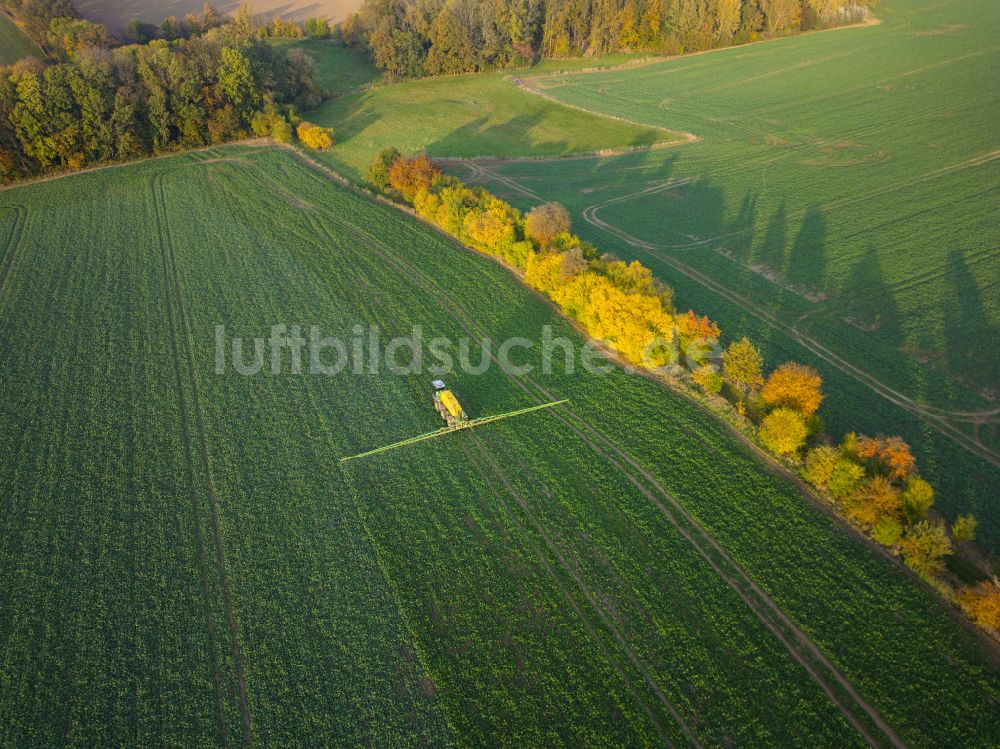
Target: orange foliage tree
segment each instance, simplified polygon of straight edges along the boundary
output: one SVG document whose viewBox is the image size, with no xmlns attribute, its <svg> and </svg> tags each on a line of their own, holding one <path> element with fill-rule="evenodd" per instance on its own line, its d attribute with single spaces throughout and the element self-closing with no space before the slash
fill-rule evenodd
<svg viewBox="0 0 1000 749">
<path fill-rule="evenodd" d="M 897 518 L 900 512 L 900 499 L 898 490 L 883 476 L 874 476 L 862 484 L 846 499 L 846 507 L 848 515 L 856 522 L 870 528 L 874 526 L 884 517 Z"/>
<path fill-rule="evenodd" d="M 418 191 L 422 189 L 428 190 L 441 172 L 425 154 L 420 154 L 414 158 L 400 157 L 395 160 L 389 170 L 389 183 L 395 189 L 409 202 L 412 202 Z"/>
<path fill-rule="evenodd" d="M 807 418 L 815 413 L 823 399 L 821 389 L 822 379 L 816 370 L 801 364 L 790 362 L 778 367 L 768 378 L 761 392 L 764 402 L 771 407 L 782 407 L 794 409 Z"/>
</svg>

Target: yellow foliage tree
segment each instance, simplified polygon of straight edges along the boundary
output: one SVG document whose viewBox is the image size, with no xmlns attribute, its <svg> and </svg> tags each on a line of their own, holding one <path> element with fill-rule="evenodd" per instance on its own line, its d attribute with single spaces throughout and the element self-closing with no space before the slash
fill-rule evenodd
<svg viewBox="0 0 1000 749">
<path fill-rule="evenodd" d="M 296 133 L 300 141 L 307 147 L 314 150 L 327 150 L 334 145 L 332 129 L 322 127 L 303 121 L 296 128 Z"/>
<path fill-rule="evenodd" d="M 463 233 L 475 247 L 491 254 L 499 254 L 512 246 L 516 238 L 516 226 L 520 216 L 508 203 L 496 198 L 489 198 L 484 209 L 473 208 L 466 214 L 463 224 Z"/>
<path fill-rule="evenodd" d="M 972 621 L 981 627 L 990 631 L 996 635 L 1000 635 L 1000 582 L 996 578 L 992 580 L 982 581 L 974 586 L 963 589 L 958 596 L 958 603 Z"/>
<path fill-rule="evenodd" d="M 773 411 L 763 420 L 759 433 L 759 437 L 766 448 L 778 455 L 786 455 L 795 453 L 804 445 L 807 435 L 807 427 L 804 419 L 801 414 L 794 410 L 787 408 L 778 408 Z"/>
</svg>

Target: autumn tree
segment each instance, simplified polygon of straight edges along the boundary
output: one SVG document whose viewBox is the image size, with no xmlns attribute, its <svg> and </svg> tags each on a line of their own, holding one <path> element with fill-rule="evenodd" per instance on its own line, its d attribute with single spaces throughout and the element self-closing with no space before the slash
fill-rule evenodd
<svg viewBox="0 0 1000 749">
<path fill-rule="evenodd" d="M 765 417 L 760 427 L 759 436 L 765 447 L 777 455 L 788 455 L 797 452 L 805 443 L 808 431 L 805 420 L 799 412 L 788 408 L 777 408 Z"/>
<path fill-rule="evenodd" d="M 886 547 L 893 547 L 899 540 L 902 536 L 903 528 L 898 519 L 891 516 L 887 515 L 880 518 L 871 529 L 871 534 L 873 539 L 880 544 Z"/>
<path fill-rule="evenodd" d="M 537 243 L 540 248 L 547 248 L 559 234 L 570 230 L 570 218 L 568 212 L 560 203 L 550 202 L 532 208 L 526 215 L 524 221 L 526 235 Z"/>
<path fill-rule="evenodd" d="M 723 379 L 745 397 L 759 389 L 764 384 L 763 371 L 763 358 L 756 346 L 751 343 L 748 338 L 744 338 L 729 345 L 723 355 Z"/>
<path fill-rule="evenodd" d="M 332 129 L 322 127 L 302 120 L 296 129 L 296 133 L 300 141 L 307 147 L 314 150 L 328 150 L 334 145 Z"/>
<path fill-rule="evenodd" d="M 830 474 L 827 485 L 828 489 L 835 498 L 843 500 L 852 494 L 861 482 L 865 475 L 864 467 L 845 456 L 841 456 L 838 460 Z"/>
<path fill-rule="evenodd" d="M 926 481 L 917 476 L 913 476 L 908 479 L 900 497 L 902 514 L 908 522 L 913 523 L 923 519 L 927 514 L 934 501 L 934 491 L 932 486 Z"/>
<path fill-rule="evenodd" d="M 845 504 L 848 516 L 856 522 L 868 528 L 872 527 L 883 517 L 897 517 L 900 511 L 900 503 L 899 492 L 884 476 L 874 476 L 863 483 L 848 497 Z"/>
<path fill-rule="evenodd" d="M 821 445 L 810 450 L 806 456 L 803 472 L 803 477 L 815 487 L 823 489 L 827 488 L 831 477 L 841 458 L 840 454 L 835 448 L 825 445 Z"/>
<path fill-rule="evenodd" d="M 1000 581 L 996 578 L 982 581 L 975 586 L 964 588 L 958 595 L 958 603 L 969 618 L 979 626 L 1000 636 Z"/>
<path fill-rule="evenodd" d="M 789 362 L 778 367 L 767 379 L 761 392 L 764 403 L 773 408 L 782 407 L 796 410 L 806 418 L 812 416 L 818 409 L 823 397 L 821 390 L 822 381 L 820 375 L 813 368 L 793 362 Z"/>
<path fill-rule="evenodd" d="M 974 541 L 978 525 L 978 521 L 972 514 L 966 514 L 958 517 L 952 525 L 952 534 L 955 541 L 959 543 Z"/>
<path fill-rule="evenodd" d="M 368 183 L 380 191 L 384 191 L 389 187 L 390 179 L 390 171 L 392 166 L 401 155 L 399 151 L 394 147 L 388 147 L 379 152 L 373 160 L 369 169 L 367 176 Z"/>
<path fill-rule="evenodd" d="M 418 190 L 430 188 L 436 177 L 442 173 L 425 154 L 421 154 L 414 158 L 400 157 L 395 160 L 390 169 L 389 178 L 390 185 L 401 194 L 404 199 L 411 203 Z"/>
<path fill-rule="evenodd" d="M 691 376 L 694 383 L 702 390 L 707 393 L 713 394 L 721 392 L 723 384 L 723 378 L 720 374 L 716 366 L 709 364 L 704 364 L 692 372 Z"/>
<path fill-rule="evenodd" d="M 933 577 L 942 571 L 944 567 L 943 557 L 952 553 L 952 544 L 942 524 L 929 522 L 925 520 L 911 527 L 900 541 L 900 546 L 905 564 L 924 577 Z"/>
<path fill-rule="evenodd" d="M 873 438 L 862 435 L 855 440 L 854 451 L 860 459 L 872 462 L 878 469 L 883 471 L 893 480 L 899 481 L 904 479 L 916 469 L 916 461 L 907 443 L 899 437 Z"/>
<path fill-rule="evenodd" d="M 706 316 L 699 316 L 691 310 L 686 313 L 675 315 L 674 322 L 681 354 L 687 358 L 689 366 L 693 369 L 700 367 L 711 352 L 721 333 L 718 325 Z"/>
</svg>

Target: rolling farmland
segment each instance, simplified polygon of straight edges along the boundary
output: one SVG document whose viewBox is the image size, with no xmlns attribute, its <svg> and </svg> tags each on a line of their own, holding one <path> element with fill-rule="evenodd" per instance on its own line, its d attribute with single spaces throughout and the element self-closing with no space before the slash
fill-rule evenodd
<svg viewBox="0 0 1000 749">
<path fill-rule="evenodd" d="M 573 210 L 576 230 L 601 247 L 643 261 L 677 290 L 679 302 L 716 318 L 730 341 L 746 334 L 761 344 L 772 364 L 790 358 L 817 365 L 828 384 L 824 414 L 830 431 L 899 432 L 916 447 L 924 472 L 941 487 L 939 504 L 949 517 L 972 510 L 982 521 L 980 538 L 994 550 L 1000 543 L 1000 266 L 996 254 L 1000 241 L 1000 122 L 1000 51 L 993 31 L 1000 22 L 996 3 L 895 0 L 879 5 L 880 25 L 800 36 L 601 73 L 527 76 L 527 86 L 568 104 L 653 125 L 694 132 L 701 140 L 672 149 L 587 161 L 484 163 L 454 168 L 523 207 L 556 199 Z"/>
<path fill-rule="evenodd" d="M 683 141 L 683 135 L 657 127 L 635 125 L 565 107 L 532 95 L 509 84 L 499 72 L 420 80 L 385 86 L 333 98 L 309 115 L 310 120 L 334 129 L 339 147 L 321 157 L 341 172 L 362 181 L 373 157 L 383 148 L 392 145 L 407 153 L 423 150 L 436 157 L 502 156 L 507 157 L 560 156 Z M 324 57 L 334 51 L 311 50 L 324 67 Z"/>
<path fill-rule="evenodd" d="M 256 373 L 216 368 L 216 325 L 248 342 L 278 324 L 321 325 L 324 335 L 350 338 L 357 326 L 377 325 L 387 338 L 421 325 L 427 336 L 538 339 L 542 325 L 574 335 L 553 310 L 494 263 L 457 247 L 404 214 L 356 195 L 283 150 L 230 146 L 0 192 L 0 449 L 11 458 L 0 464 L 0 576 L 9 583 L 0 594 L 0 743 L 133 744 L 462 744 L 639 745 L 987 746 L 999 743 L 1000 670 L 994 656 L 927 591 L 768 471 L 715 418 L 654 382 L 620 372 L 507 375 L 497 368 L 453 382 L 477 417 L 565 397 L 570 405 L 342 466 L 338 458 L 435 427 L 426 375 Z M 523 356 L 538 365 L 537 346 Z"/>
</svg>

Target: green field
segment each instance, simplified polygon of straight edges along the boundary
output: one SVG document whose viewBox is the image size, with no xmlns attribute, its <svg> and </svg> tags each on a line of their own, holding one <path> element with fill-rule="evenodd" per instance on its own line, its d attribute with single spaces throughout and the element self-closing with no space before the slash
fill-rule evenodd
<svg viewBox="0 0 1000 749">
<path fill-rule="evenodd" d="M 10 65 L 27 56 L 32 56 L 42 59 L 43 55 L 36 45 L 21 32 L 8 15 L 0 10 L 0 66 Z"/>
<path fill-rule="evenodd" d="M 316 82 L 328 97 L 338 97 L 346 94 L 359 92 L 379 79 L 378 72 L 369 61 L 367 54 L 361 47 L 349 47 L 333 40 L 306 39 L 297 41 L 279 40 L 272 40 L 272 44 L 281 46 L 286 49 L 295 48 L 307 53 L 317 61 L 317 71 Z"/>
<path fill-rule="evenodd" d="M 558 105 L 516 88 L 500 72 L 410 81 L 336 97 L 308 115 L 311 120 L 334 129 L 338 146 L 323 158 L 335 168 L 358 181 L 363 178 L 374 155 L 390 144 L 407 153 L 423 150 L 436 157 L 507 157 L 562 156 L 608 149 L 618 149 L 682 140 L 681 135 L 658 128 L 636 125 Z M 319 67 L 335 69 L 336 60 L 321 62 Z M 316 59 L 324 60 L 330 51 L 315 50 Z"/>
<path fill-rule="evenodd" d="M 806 35 L 607 72 L 529 77 L 529 84 L 560 100 L 586 109 L 695 133 L 702 140 L 670 149 L 599 160 L 481 164 L 458 169 L 461 175 L 483 183 L 521 207 L 556 199 L 572 209 L 576 229 L 603 249 L 640 259 L 677 290 L 679 302 L 719 320 L 728 341 L 747 334 L 763 346 L 771 364 L 791 358 L 818 366 L 826 378 L 828 398 L 823 410 L 831 432 L 900 433 L 915 446 L 924 472 L 940 486 L 939 505 L 949 517 L 972 510 L 982 521 L 980 537 L 991 548 L 1000 549 L 1000 311 L 1000 46 L 996 42 L 1000 5 L 987 1 L 894 0 L 879 5 L 880 25 Z"/>
<path fill-rule="evenodd" d="M 282 150 L 230 147 L 0 191 L 0 452 L 0 578 L 0 745 L 156 745 L 419 745 L 423 744 L 844 746 L 887 745 L 892 732 L 908 747 L 996 746 L 999 742 L 1000 667 L 976 637 L 924 589 L 766 469 L 713 416 L 651 381 L 620 372 L 508 375 L 498 370 L 450 378 L 474 417 L 567 397 L 570 405 L 342 466 L 338 458 L 436 427 L 427 375 L 339 374 L 239 373 L 216 365 L 216 325 L 248 342 L 279 324 L 320 325 L 324 335 L 352 337 L 355 325 L 377 324 L 387 339 L 421 325 L 427 338 L 537 338 L 542 325 L 574 335 L 553 309 L 486 258 L 467 252 L 402 213 L 354 194 Z M 524 356 L 538 366 L 538 346 Z"/>
</svg>

